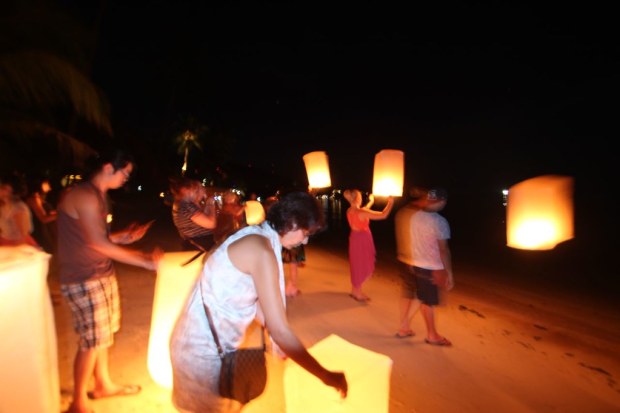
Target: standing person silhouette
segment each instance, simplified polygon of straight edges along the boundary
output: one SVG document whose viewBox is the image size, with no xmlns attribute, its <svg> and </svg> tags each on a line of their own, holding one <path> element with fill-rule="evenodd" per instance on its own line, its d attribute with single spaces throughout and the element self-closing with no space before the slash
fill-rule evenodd
<svg viewBox="0 0 620 413">
<path fill-rule="evenodd" d="M 46 178 L 34 177 L 29 180 L 28 187 L 28 192 L 25 201 L 32 212 L 34 229 L 33 236 L 46 252 L 53 254 L 56 250 L 56 224 L 57 212 L 47 199 L 47 194 L 52 190 L 49 180 Z"/>
<path fill-rule="evenodd" d="M 58 242 L 58 255 L 61 292 L 71 309 L 74 327 L 79 336 L 79 343 L 73 366 L 74 389 L 72 402 L 67 413 L 84 413 L 92 411 L 89 400 L 115 396 L 136 394 L 142 389 L 137 385 L 119 385 L 109 377 L 108 352 L 114 341 L 114 333 L 120 329 L 120 300 L 113 260 L 155 271 L 162 252 L 157 250 L 149 254 L 123 247 L 118 244 L 131 244 L 144 236 L 150 225 L 133 224 L 120 231 L 111 234 L 108 221 L 107 191 L 121 187 L 127 182 L 134 168 L 133 158 L 123 151 L 115 150 L 92 158 L 91 172 L 87 174 L 87 180 L 66 189 L 63 193 L 57 208 Z M 90 378 L 94 376 L 94 388 L 89 393 L 88 388 Z"/>
<path fill-rule="evenodd" d="M 188 178 L 170 179 L 170 188 L 174 198 L 171 211 L 173 222 L 183 242 L 184 249 L 188 250 L 195 249 L 193 250 L 209 251 L 215 244 L 215 229 L 217 225 L 217 215 L 213 196 L 208 196 L 205 187 L 197 180 Z"/>
<path fill-rule="evenodd" d="M 12 173 L 0 177 L 0 246 L 5 245 L 17 245 L 26 244 L 37 248 L 41 248 L 40 246 L 32 235 L 33 229 L 33 223 L 32 214 L 26 203 L 21 199 L 25 192 L 25 184 L 22 178 L 19 174 Z"/>
<path fill-rule="evenodd" d="M 383 220 L 387 218 L 393 206 L 393 197 L 388 197 L 387 203 L 382 211 L 377 211 L 370 209 L 374 203 L 374 195 L 370 193 L 368 203 L 362 207 L 362 195 L 360 191 L 356 189 L 349 189 L 344 191 L 343 195 L 350 205 L 346 212 L 348 222 L 350 227 L 349 244 L 349 257 L 351 280 L 352 287 L 350 297 L 360 302 L 367 302 L 371 298 L 362 292 L 362 284 L 371 276 L 375 269 L 376 251 L 372 234 L 369 224 L 371 220 Z"/>
<path fill-rule="evenodd" d="M 295 247 L 291 248 L 282 247 L 282 262 L 285 267 L 288 267 L 288 275 L 286 278 L 286 284 L 285 291 L 288 298 L 293 298 L 301 294 L 301 290 L 299 290 L 297 282 L 298 282 L 298 267 L 305 265 L 306 258 L 304 245 L 303 243 Z M 263 204 L 266 213 L 267 213 L 271 205 L 278 201 L 278 196 L 271 196 L 266 199 Z"/>
<path fill-rule="evenodd" d="M 410 327 L 411 321 L 417 310 L 421 310 L 427 330 L 426 343 L 443 346 L 450 346 L 451 342 L 436 331 L 434 307 L 439 304 L 439 288 L 450 290 L 454 285 L 450 249 L 448 243 L 450 236 L 450 228 L 447 220 L 437 212 L 445 208 L 447 201 L 447 193 L 444 189 L 436 188 L 426 191 L 414 188 L 411 192 L 412 200 L 397 211 L 395 218 L 395 229 L 397 248 L 397 257 L 401 264 L 402 288 L 399 329 L 395 336 L 399 338 L 411 337 L 415 334 Z"/>
</svg>

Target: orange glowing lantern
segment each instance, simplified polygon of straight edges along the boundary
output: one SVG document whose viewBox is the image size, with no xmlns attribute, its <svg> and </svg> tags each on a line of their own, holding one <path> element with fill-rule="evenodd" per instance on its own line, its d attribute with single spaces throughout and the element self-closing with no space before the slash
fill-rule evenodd
<svg viewBox="0 0 620 413">
<path fill-rule="evenodd" d="M 309 186 L 312 188 L 326 188 L 331 186 L 330 170 L 329 168 L 328 157 L 324 151 L 314 151 L 304 155 L 303 158 L 308 177 Z"/>
<path fill-rule="evenodd" d="M 53 310 L 47 282 L 47 278 L 50 255 L 26 245 L 0 247 L 0 299 L 3 316 L 0 320 L 0 330 L 3 334 L 0 343 L 0 412 L 60 412 L 60 392 L 57 353 L 57 341 Z"/>
<path fill-rule="evenodd" d="M 256 225 L 262 223 L 265 219 L 265 211 L 262 205 L 259 201 L 253 200 L 249 200 L 245 202 L 245 209 L 246 221 L 248 225 Z"/>
<path fill-rule="evenodd" d="M 292 413 L 387 413 L 389 409 L 390 377 L 393 361 L 387 356 L 355 345 L 333 334 L 309 348 L 309 352 L 322 364 L 333 370 L 343 371 L 346 375 L 349 386 L 348 396 L 344 399 L 331 387 L 326 386 L 320 380 L 306 371 L 290 359 L 286 360 L 284 375 L 284 387 L 286 411 Z"/>
<path fill-rule="evenodd" d="M 387 149 L 381 151 L 375 155 L 373 181 L 373 194 L 377 196 L 402 196 L 404 177 L 404 153 L 399 150 L 391 150 Z"/>
<path fill-rule="evenodd" d="M 546 175 L 522 181 L 509 189 L 507 201 L 507 246 L 515 248 L 533 250 L 547 250 L 552 249 L 559 243 L 573 238 L 573 177 L 550 175 Z"/>
<path fill-rule="evenodd" d="M 148 349 L 148 369 L 151 376 L 156 383 L 165 388 L 172 388 L 172 370 L 169 351 L 169 342 L 173 327 L 202 268 L 203 259 L 197 259 L 186 265 L 182 265 L 197 255 L 197 251 L 165 253 L 159 264 L 155 289 Z"/>
</svg>

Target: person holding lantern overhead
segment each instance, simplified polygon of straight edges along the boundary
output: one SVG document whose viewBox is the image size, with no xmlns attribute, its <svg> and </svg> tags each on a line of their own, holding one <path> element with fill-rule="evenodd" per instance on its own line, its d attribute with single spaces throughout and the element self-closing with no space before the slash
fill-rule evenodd
<svg viewBox="0 0 620 413">
<path fill-rule="evenodd" d="M 352 287 L 350 296 L 357 301 L 366 302 L 371 298 L 362 292 L 362 284 L 371 276 L 375 268 L 376 251 L 372 234 L 369 224 L 371 220 L 383 220 L 387 218 L 393 207 L 393 198 L 389 195 L 386 205 L 382 211 L 377 211 L 370 209 L 374 203 L 374 195 L 370 193 L 368 203 L 362 207 L 362 193 L 356 189 L 349 189 L 344 191 L 343 195 L 350 205 L 346 213 L 348 222 L 350 227 L 349 244 L 349 257 L 351 280 Z"/>
<path fill-rule="evenodd" d="M 348 386 L 344 373 L 327 370 L 310 354 L 292 330 L 287 320 L 284 276 L 281 255 L 282 246 L 289 249 L 308 242 L 308 237 L 325 225 L 322 210 L 312 195 L 305 192 L 291 192 L 282 196 L 269 207 L 265 221 L 259 224 L 246 226 L 231 234 L 208 258 L 173 329 L 170 342 L 170 352 L 173 375 L 172 400 L 178 411 L 198 413 L 239 412 L 243 406 L 239 401 L 222 397 L 218 388 L 221 360 L 210 327 L 204 305 L 208 306 L 221 346 L 225 352 L 239 348 L 248 329 L 254 321 L 266 327 L 278 354 L 287 356 L 327 385 L 337 390 L 343 398 L 347 396 Z"/>
</svg>

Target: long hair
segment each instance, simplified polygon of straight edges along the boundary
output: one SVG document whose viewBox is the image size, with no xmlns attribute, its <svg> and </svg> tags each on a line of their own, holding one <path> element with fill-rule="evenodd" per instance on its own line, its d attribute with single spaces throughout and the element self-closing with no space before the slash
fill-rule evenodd
<svg viewBox="0 0 620 413">
<path fill-rule="evenodd" d="M 281 235 L 293 230 L 302 229 L 314 233 L 324 227 L 324 217 L 322 209 L 316 199 L 310 194 L 306 192 L 291 192 L 282 196 L 268 209 L 266 219 L 272 228 Z"/>
</svg>

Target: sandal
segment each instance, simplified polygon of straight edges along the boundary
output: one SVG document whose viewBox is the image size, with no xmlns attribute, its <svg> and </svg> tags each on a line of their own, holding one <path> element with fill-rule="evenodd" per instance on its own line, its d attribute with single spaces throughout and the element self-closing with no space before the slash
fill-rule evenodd
<svg viewBox="0 0 620 413">
<path fill-rule="evenodd" d="M 121 387 L 115 392 L 108 394 L 97 394 L 93 391 L 90 391 L 86 394 L 89 398 L 94 400 L 111 397 L 124 396 L 129 396 L 138 394 L 141 390 L 141 387 L 138 385 L 126 385 Z"/>
<path fill-rule="evenodd" d="M 444 337 L 443 336 L 440 340 L 434 341 L 431 340 L 427 338 L 425 340 L 426 343 L 431 345 L 442 346 L 452 346 L 452 344 L 449 340 Z"/>
<path fill-rule="evenodd" d="M 352 294 L 349 294 L 350 297 L 359 302 L 366 302 L 370 301 L 370 297 L 365 296 L 363 297 L 359 297 L 351 293 Z"/>
<path fill-rule="evenodd" d="M 415 334 L 415 332 L 414 331 L 409 329 L 410 330 L 399 330 L 395 335 L 395 337 L 400 339 L 414 336 Z"/>
</svg>

